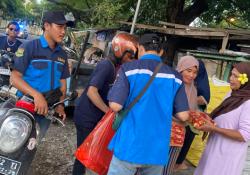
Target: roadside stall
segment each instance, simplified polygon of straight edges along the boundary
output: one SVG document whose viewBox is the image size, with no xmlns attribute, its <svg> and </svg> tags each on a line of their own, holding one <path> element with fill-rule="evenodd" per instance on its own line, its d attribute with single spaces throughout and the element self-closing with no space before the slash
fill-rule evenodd
<svg viewBox="0 0 250 175">
<path fill-rule="evenodd" d="M 175 58 L 168 57 L 166 58 L 174 61 L 171 64 L 175 65 L 181 55 L 188 54 L 192 55 L 195 57 L 204 61 L 210 78 L 210 86 L 211 98 L 206 110 L 209 113 L 221 103 L 230 90 L 228 80 L 233 64 L 242 61 L 250 62 L 250 56 L 249 52 L 250 44 L 250 31 L 246 30 L 211 28 L 201 28 L 164 22 L 160 21 L 158 26 L 139 24 L 135 24 L 136 29 L 159 33 L 168 41 L 175 39 L 176 40 L 174 54 Z M 206 142 L 202 142 L 201 138 L 202 134 L 196 135 L 196 137 L 187 156 L 188 161 L 195 166 L 197 166 Z M 250 152 L 250 148 L 249 146 L 248 157 L 243 174 L 247 174 L 250 173 Z M 167 47 L 165 51 L 169 52 L 173 51 L 171 47 Z M 121 24 L 128 25 L 132 24 L 128 22 L 120 22 Z M 168 59 L 164 61 L 168 63 Z"/>
</svg>

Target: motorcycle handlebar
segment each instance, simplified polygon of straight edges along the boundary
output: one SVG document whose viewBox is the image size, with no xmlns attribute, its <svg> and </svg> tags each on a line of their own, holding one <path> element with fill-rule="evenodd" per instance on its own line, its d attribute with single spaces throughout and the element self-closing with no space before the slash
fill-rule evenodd
<svg viewBox="0 0 250 175">
<path fill-rule="evenodd" d="M 10 68 L 11 64 L 15 61 L 13 59 L 15 54 L 9 51 L 4 50 L 0 50 L 0 63 L 2 67 L 9 68 L 10 70 L 11 66 Z"/>
<path fill-rule="evenodd" d="M 60 104 L 64 104 L 64 102 L 68 101 L 72 101 L 76 99 L 78 95 L 77 91 L 75 91 L 71 92 L 68 96 L 69 97 L 67 97 L 63 100 L 56 103 L 51 106 L 51 108 L 54 108 Z"/>
<path fill-rule="evenodd" d="M 15 55 L 13 52 L 5 50 L 0 50 L 0 54 L 2 55 L 7 54 L 12 57 Z"/>
<path fill-rule="evenodd" d="M 59 122 L 62 126 L 65 126 L 62 120 L 61 120 L 57 117 L 54 116 L 55 112 L 55 107 L 56 107 L 60 104 L 64 104 L 64 102 L 69 101 L 71 101 L 77 98 L 78 94 L 76 91 L 73 91 L 63 100 L 53 104 L 53 105 L 49 107 L 49 110 L 47 116 L 44 116 L 48 119 L 52 121 L 55 120 Z M 2 86 L 0 89 L 0 98 L 9 98 L 11 97 L 15 99 L 16 101 L 18 98 L 15 92 L 12 91 L 15 91 L 10 89 L 15 87 Z M 25 101 L 28 100 L 28 101 L 33 100 L 31 96 L 26 95 L 23 97 Z"/>
<path fill-rule="evenodd" d="M 77 91 L 74 91 L 70 93 L 65 99 L 54 104 L 50 107 L 48 111 L 48 115 L 46 116 L 45 117 L 50 120 L 52 121 L 56 121 L 58 122 L 64 127 L 65 125 L 63 121 L 54 115 L 55 113 L 54 108 L 55 110 L 55 107 L 61 104 L 64 104 L 64 102 L 69 101 L 71 101 L 77 98 L 78 94 Z"/>
<path fill-rule="evenodd" d="M 18 99 L 16 95 L 17 89 L 13 87 L 10 87 L 6 85 L 5 85 L 1 87 L 0 90 L 0 98 L 4 99 L 7 98 L 12 98 L 16 100 Z"/>
</svg>

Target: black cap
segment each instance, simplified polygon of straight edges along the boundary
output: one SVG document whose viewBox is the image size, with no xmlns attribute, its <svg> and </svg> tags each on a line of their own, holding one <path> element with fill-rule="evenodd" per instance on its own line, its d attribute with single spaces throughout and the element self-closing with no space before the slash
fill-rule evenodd
<svg viewBox="0 0 250 175">
<path fill-rule="evenodd" d="M 48 11 L 44 13 L 43 22 L 53 23 L 61 25 L 66 24 L 67 26 L 68 22 L 65 17 L 64 13 L 61 11 Z"/>
<path fill-rule="evenodd" d="M 156 44 L 160 45 L 161 43 L 160 37 L 158 35 L 151 33 L 146 33 L 148 34 L 144 34 L 140 36 L 139 40 L 139 44 L 142 45 Z"/>
</svg>

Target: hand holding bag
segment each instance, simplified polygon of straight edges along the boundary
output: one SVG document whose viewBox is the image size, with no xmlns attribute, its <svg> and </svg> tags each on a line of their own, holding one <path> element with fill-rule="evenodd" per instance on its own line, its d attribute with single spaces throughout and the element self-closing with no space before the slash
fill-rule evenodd
<svg viewBox="0 0 250 175">
<path fill-rule="evenodd" d="M 115 115 L 115 113 L 111 110 L 109 110 L 103 117 L 92 132 L 91 132 L 81 145 L 77 149 L 75 153 L 75 157 L 83 164 L 85 165 L 85 167 L 95 172 L 99 175 L 106 175 L 108 171 L 109 165 L 112 158 L 113 152 L 108 149 L 108 145 L 113 136 L 114 136 L 115 132 L 112 128 L 112 123 L 114 119 Z"/>
<path fill-rule="evenodd" d="M 141 97 L 149 86 L 153 80 L 163 63 L 160 63 L 156 68 L 154 72 L 149 81 L 140 93 L 135 99 L 129 106 L 129 107 L 119 113 L 119 117 L 115 117 L 115 113 L 111 110 L 108 111 L 94 129 L 75 152 L 75 156 L 81 163 L 85 165 L 85 167 L 95 172 L 99 175 L 106 175 L 108 171 L 109 165 L 112 158 L 113 153 L 109 150 L 108 149 L 108 145 L 115 133 L 114 127 L 115 125 L 115 129 L 117 129 L 122 121 L 124 117 L 128 112 Z"/>
</svg>

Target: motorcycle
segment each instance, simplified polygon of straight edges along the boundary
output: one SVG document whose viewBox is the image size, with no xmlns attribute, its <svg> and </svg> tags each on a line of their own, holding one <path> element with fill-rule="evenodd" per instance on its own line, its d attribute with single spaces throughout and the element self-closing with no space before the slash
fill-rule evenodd
<svg viewBox="0 0 250 175">
<path fill-rule="evenodd" d="M 25 175 L 35 155 L 39 141 L 39 126 L 36 122 L 34 116 L 35 115 L 34 108 L 34 101 L 32 97 L 25 95 L 18 99 L 12 91 L 6 85 L 0 89 L 0 96 L 5 99 L 8 99 L 0 105 L 0 174 L 7 175 Z M 73 100 L 78 96 L 76 91 L 69 95 L 62 101 L 56 102 L 50 105 L 48 102 L 49 108 L 48 113 L 45 117 L 50 120 L 55 120 L 63 126 L 65 125 L 60 119 L 55 116 L 55 107 L 67 101 Z"/>
<path fill-rule="evenodd" d="M 8 85 L 10 84 L 9 81 L 11 70 L 11 65 L 13 62 L 14 61 L 13 58 L 15 54 L 9 51 L 4 50 L 0 50 L 0 87 L 4 85 Z"/>
</svg>

